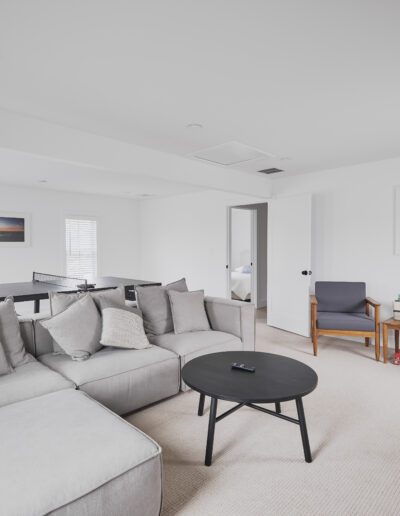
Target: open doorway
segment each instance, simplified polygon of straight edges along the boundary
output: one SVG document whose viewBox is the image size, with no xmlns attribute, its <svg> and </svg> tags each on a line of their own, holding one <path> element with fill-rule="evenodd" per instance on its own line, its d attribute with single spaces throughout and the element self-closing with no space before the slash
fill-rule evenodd
<svg viewBox="0 0 400 516">
<path fill-rule="evenodd" d="M 229 298 L 254 303 L 257 309 L 267 307 L 267 239 L 268 217 L 268 203 L 258 203 L 249 205 L 233 206 L 228 209 L 228 230 L 227 293 Z"/>
</svg>

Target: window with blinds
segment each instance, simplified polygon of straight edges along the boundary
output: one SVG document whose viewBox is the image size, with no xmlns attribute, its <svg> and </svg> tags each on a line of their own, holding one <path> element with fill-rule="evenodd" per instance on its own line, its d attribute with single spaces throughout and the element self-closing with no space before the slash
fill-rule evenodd
<svg viewBox="0 0 400 516">
<path fill-rule="evenodd" d="M 80 278 L 84 278 L 97 275 L 97 222 L 93 219 L 75 217 L 65 219 L 66 251 L 66 275 L 70 277 Z"/>
</svg>

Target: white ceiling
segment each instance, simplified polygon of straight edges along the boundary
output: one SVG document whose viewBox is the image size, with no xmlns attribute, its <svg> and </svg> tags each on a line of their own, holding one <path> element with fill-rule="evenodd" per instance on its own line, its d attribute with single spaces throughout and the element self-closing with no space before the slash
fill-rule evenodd
<svg viewBox="0 0 400 516">
<path fill-rule="evenodd" d="M 144 199 L 169 195 L 184 194 L 203 190 L 199 187 L 171 181 L 165 181 L 143 175 L 136 175 L 117 173 L 90 167 L 38 157 L 33 155 L 0 148 L 0 183 L 22 186 L 27 186 L 44 189 L 86 193 L 129 198 Z"/>
<path fill-rule="evenodd" d="M 198 150 L 230 141 L 237 141 L 274 156 L 240 164 L 235 167 L 249 173 L 272 166 L 285 169 L 289 173 L 301 173 L 399 156 L 400 84 L 400 2 L 396 0 L 280 0 L 204 0 L 198 3 L 179 0 L 138 1 L 130 0 L 76 0 L 61 2 L 49 0 L 0 0 L 0 107 L 64 125 L 183 156 L 190 156 Z M 189 123 L 201 123 L 203 128 L 185 128 Z"/>
</svg>

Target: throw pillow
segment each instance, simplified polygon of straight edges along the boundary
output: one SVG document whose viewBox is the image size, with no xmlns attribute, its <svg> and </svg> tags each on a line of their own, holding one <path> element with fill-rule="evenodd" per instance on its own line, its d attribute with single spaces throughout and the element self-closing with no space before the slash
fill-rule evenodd
<svg viewBox="0 0 400 516">
<path fill-rule="evenodd" d="M 2 342 L 6 356 L 11 366 L 14 367 L 21 365 L 30 361 L 30 355 L 26 353 L 24 343 L 21 336 L 19 323 L 12 298 L 6 298 L 6 301 L 0 303 L 0 341 Z"/>
<path fill-rule="evenodd" d="M 189 292 L 178 292 L 170 290 L 168 293 L 170 301 L 175 334 L 179 334 L 187 332 L 210 330 L 210 326 L 204 305 L 204 291 L 202 290 Z"/>
<path fill-rule="evenodd" d="M 7 358 L 3 347 L 0 341 L 0 376 L 7 374 L 13 371 L 13 369 L 10 365 Z"/>
<path fill-rule="evenodd" d="M 101 301 L 105 300 L 110 302 L 117 306 L 124 307 L 125 305 L 125 287 L 122 285 L 117 288 L 109 289 L 101 291 L 95 291 L 90 293 L 98 309 L 101 310 Z"/>
<path fill-rule="evenodd" d="M 168 291 L 173 290 L 184 292 L 188 291 L 185 278 L 164 286 L 136 287 L 136 295 L 139 307 L 143 315 L 144 326 L 146 333 L 154 335 L 161 335 L 173 331 L 173 323 L 169 299 L 168 296 Z"/>
<path fill-rule="evenodd" d="M 62 349 L 66 353 L 73 357 L 82 352 L 93 354 L 102 347 L 100 343 L 101 329 L 101 318 L 99 313 L 93 300 L 89 294 L 83 294 L 75 303 L 71 304 L 68 308 L 47 320 L 41 321 L 41 324 L 48 330 L 55 341 Z"/>
<path fill-rule="evenodd" d="M 105 346 L 108 346 L 127 349 L 142 349 L 151 347 L 144 330 L 143 321 L 139 311 L 135 308 L 124 306 L 125 307 L 116 306 L 108 300 L 101 299 L 100 304 L 102 311 L 102 331 L 100 343 Z"/>
</svg>

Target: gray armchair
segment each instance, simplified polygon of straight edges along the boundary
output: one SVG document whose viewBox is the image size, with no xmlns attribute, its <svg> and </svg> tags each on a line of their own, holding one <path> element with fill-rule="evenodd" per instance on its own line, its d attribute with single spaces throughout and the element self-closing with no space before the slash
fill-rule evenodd
<svg viewBox="0 0 400 516">
<path fill-rule="evenodd" d="M 370 298 L 366 298 L 366 284 L 361 282 L 323 282 L 315 282 L 315 295 L 311 297 L 311 331 L 314 353 L 316 357 L 318 350 L 318 335 L 339 336 L 353 336 L 364 337 L 366 346 L 370 346 L 370 339 L 375 338 L 375 357 L 379 362 L 380 354 L 380 304 Z M 374 317 L 370 317 L 370 307 L 374 307 Z"/>
</svg>

